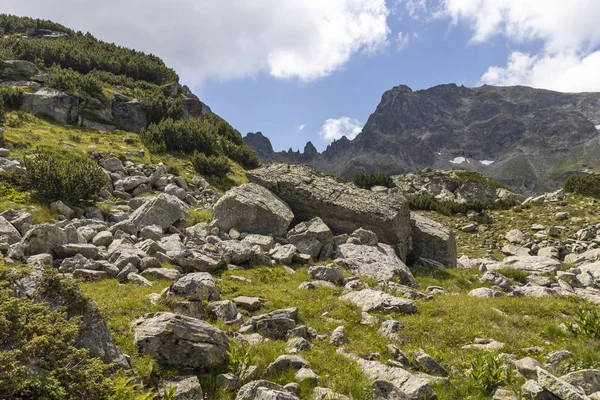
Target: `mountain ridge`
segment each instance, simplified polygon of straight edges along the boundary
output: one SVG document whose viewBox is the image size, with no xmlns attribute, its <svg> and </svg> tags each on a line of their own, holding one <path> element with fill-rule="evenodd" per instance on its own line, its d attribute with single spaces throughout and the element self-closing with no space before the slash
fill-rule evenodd
<svg viewBox="0 0 600 400">
<path fill-rule="evenodd" d="M 374 113 L 370 116 L 361 133 L 352 141 L 344 137 L 331 143 L 323 153 L 271 152 L 264 139 L 250 136 L 244 139 L 251 147 L 262 149 L 259 155 L 264 161 L 303 162 L 323 171 L 349 178 L 356 172 L 372 172 L 379 170 L 393 174 L 414 172 L 426 166 L 442 169 L 457 167 L 476 170 L 526 193 L 540 192 L 558 187 L 569 174 L 591 166 L 598 167 L 595 155 L 600 154 L 597 128 L 600 124 L 600 93 L 564 93 L 521 86 L 498 87 L 485 85 L 480 87 L 470 88 L 453 84 L 444 84 L 427 89 L 414 91 L 404 84 L 385 91 Z"/>
</svg>

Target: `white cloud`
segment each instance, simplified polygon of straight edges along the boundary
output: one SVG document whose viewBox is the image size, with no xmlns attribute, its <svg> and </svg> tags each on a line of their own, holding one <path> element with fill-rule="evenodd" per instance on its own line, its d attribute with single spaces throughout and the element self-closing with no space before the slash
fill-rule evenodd
<svg viewBox="0 0 600 400">
<path fill-rule="evenodd" d="M 338 119 L 327 119 L 323 125 L 320 134 L 325 140 L 331 141 L 340 139 L 344 136 L 351 140 L 355 138 L 362 130 L 363 126 L 358 120 L 344 116 Z"/>
<path fill-rule="evenodd" d="M 408 46 L 410 42 L 410 37 L 407 33 L 399 32 L 398 33 L 396 39 L 397 50 L 400 51 L 405 50 Z"/>
<path fill-rule="evenodd" d="M 305 124 L 301 124 L 298 128 L 297 127 L 298 131 L 302 131 L 304 130 L 306 126 Z"/>
<path fill-rule="evenodd" d="M 600 50 L 583 57 L 571 54 L 547 55 L 533 55 L 516 52 L 512 53 L 505 67 L 491 67 L 481 78 L 480 82 L 495 85 L 524 85 L 566 92 L 600 91 Z"/>
<path fill-rule="evenodd" d="M 417 20 L 421 19 L 428 12 L 427 0 L 395 0 L 393 7 L 394 14 L 398 14 L 401 19 L 405 13 L 411 18 Z"/>
<path fill-rule="evenodd" d="M 473 43 L 482 43 L 500 34 L 513 43 L 541 43 L 542 47 L 537 53 L 526 54 L 521 52 L 512 52 L 505 67 L 492 66 L 481 78 L 481 82 L 505 85 L 520 84 L 565 91 L 583 91 L 600 90 L 600 79 L 597 72 L 600 65 L 600 56 L 597 51 L 600 44 L 600 2 L 595 0 L 441 0 L 441 10 L 438 16 L 451 17 L 454 23 L 465 22 L 474 30 Z"/>
<path fill-rule="evenodd" d="M 363 51 L 375 51 L 387 46 L 390 30 L 387 24 L 388 9 L 384 0 L 148 0 L 144 2 L 111 0 L 100 2 L 92 0 L 3 0 L 1 12 L 51 19 L 78 30 L 89 31 L 102 39 L 156 54 L 177 70 L 187 83 L 196 83 L 211 78 L 226 80 L 251 76 L 264 72 L 278 78 L 295 78 L 308 81 L 324 77 L 339 69 L 354 55 Z"/>
</svg>

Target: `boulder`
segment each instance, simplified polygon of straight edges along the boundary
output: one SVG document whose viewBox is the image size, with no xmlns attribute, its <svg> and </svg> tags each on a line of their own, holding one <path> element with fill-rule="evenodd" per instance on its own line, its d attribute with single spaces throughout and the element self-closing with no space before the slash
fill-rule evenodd
<svg viewBox="0 0 600 400">
<path fill-rule="evenodd" d="M 586 400 L 587 397 L 583 391 L 570 384 L 563 380 L 552 375 L 548 372 L 541 368 L 537 368 L 537 382 L 545 389 L 557 397 L 563 400 Z"/>
<path fill-rule="evenodd" d="M 330 337 L 330 343 L 335 346 L 338 347 L 343 345 L 349 342 L 349 340 L 346 332 L 344 327 L 342 326 L 338 326 L 340 327 L 335 328 Z"/>
<path fill-rule="evenodd" d="M 206 272 L 198 272 L 185 275 L 177 280 L 169 289 L 170 293 L 175 295 L 184 297 L 191 300 L 201 301 L 208 300 L 219 300 L 220 292 L 212 276 Z"/>
<path fill-rule="evenodd" d="M 78 122 L 78 109 L 82 99 L 76 96 L 71 95 L 52 88 L 44 88 L 32 93 L 25 92 L 22 104 L 21 109 L 35 115 L 42 115 L 50 118 L 62 124 L 68 124 L 73 125 Z"/>
<path fill-rule="evenodd" d="M 409 257 L 413 262 L 420 258 L 424 258 L 436 261 L 447 267 L 455 268 L 457 265 L 457 248 L 455 238 L 452 229 L 428 218 L 413 213 L 411 214 L 412 232 L 412 241 L 413 249 Z"/>
<path fill-rule="evenodd" d="M 279 385 L 265 380 L 259 380 L 250 382 L 240 388 L 235 399 L 236 400 L 300 400 L 296 396 Z"/>
<path fill-rule="evenodd" d="M 232 189 L 224 194 L 213 207 L 213 219 L 216 225 L 221 231 L 228 232 L 233 228 L 239 231 L 264 235 L 284 236 L 294 216 L 288 205 L 278 197 L 265 188 L 255 184 L 247 184 Z"/>
<path fill-rule="evenodd" d="M 147 127 L 148 123 L 147 116 L 147 107 L 145 102 L 141 102 L 137 100 L 125 102 L 112 102 L 112 111 L 115 125 L 120 129 L 127 131 L 140 132 Z"/>
<path fill-rule="evenodd" d="M 328 244 L 333 245 L 333 235 L 331 231 L 319 217 L 315 217 L 309 221 L 300 223 L 287 233 L 287 237 L 290 243 L 296 247 L 300 253 L 309 254 L 315 261 L 319 256 L 323 247 Z"/>
<path fill-rule="evenodd" d="M 149 354 L 157 361 L 163 364 L 177 367 L 192 368 L 208 371 L 225 366 L 228 361 L 229 341 L 225 333 L 205 322 L 197 319 L 165 312 L 147 314 L 131 323 L 134 330 L 134 342 L 142 354 Z"/>
<path fill-rule="evenodd" d="M 344 283 L 344 277 L 342 272 L 339 268 L 335 267 L 327 266 L 313 266 L 309 268 L 308 273 L 310 277 L 317 280 L 321 280 L 333 283 L 333 284 L 340 285 Z"/>
<path fill-rule="evenodd" d="M 240 328 L 240 332 L 247 333 L 253 333 L 257 332 L 268 338 L 275 339 L 284 339 L 289 330 L 293 329 L 297 326 L 295 321 L 297 316 L 298 310 L 297 308 L 293 308 L 289 309 L 282 309 L 252 317 Z"/>
<path fill-rule="evenodd" d="M 0 214 L 0 216 L 4 218 L 17 229 L 20 234 L 23 235 L 30 229 L 34 222 L 34 217 L 29 213 L 19 210 L 8 209 Z"/>
<path fill-rule="evenodd" d="M 379 193 L 357 188 L 353 185 L 340 182 L 333 177 L 301 164 L 295 165 L 275 163 L 246 173 L 251 182 L 263 186 L 272 191 L 289 204 L 297 219 L 308 220 L 318 216 L 336 234 L 351 233 L 360 228 L 366 229 L 375 233 L 381 242 L 391 244 L 397 247 L 398 254 L 402 260 L 406 259 L 409 247 L 410 233 L 410 226 L 408 204 L 401 195 L 386 193 Z"/>
<path fill-rule="evenodd" d="M 2 71 L 0 76 L 4 79 L 10 80 L 12 81 L 27 80 L 37 74 L 38 71 L 36 65 L 26 60 L 0 60 L 0 68 Z"/>
<path fill-rule="evenodd" d="M 596 392 L 600 392 L 600 370 L 596 369 L 585 369 L 570 373 L 559 378 L 564 381 L 576 387 L 583 389 L 586 394 L 589 395 Z"/>
<path fill-rule="evenodd" d="M 24 254 L 28 256 L 45 253 L 49 253 L 54 254 L 54 249 L 67 243 L 67 236 L 64 230 L 55 225 L 45 223 L 33 227 L 24 235 L 20 242 L 23 246 Z"/>
<path fill-rule="evenodd" d="M 294 245 L 290 244 L 285 244 L 287 245 L 278 246 L 271 250 L 269 254 L 272 259 L 281 264 L 288 264 L 292 263 L 294 256 L 298 253 L 298 249 Z"/>
<path fill-rule="evenodd" d="M 364 289 L 359 291 L 351 292 L 341 297 L 340 300 L 350 302 L 356 305 L 365 312 L 377 311 L 389 313 L 394 312 L 406 314 L 412 314 L 417 312 L 417 308 L 411 300 L 398 298 L 378 290 L 368 289 Z"/>
<path fill-rule="evenodd" d="M 367 276 L 378 281 L 389 281 L 398 277 L 402 283 L 412 286 L 416 286 L 416 281 L 408 268 L 397 255 L 393 248 L 389 245 L 381 244 L 374 246 L 358 245 L 347 243 L 339 246 L 336 253 L 336 264 L 346 269 L 351 273 L 355 275 Z"/>
<path fill-rule="evenodd" d="M 278 357 L 272 362 L 268 365 L 266 370 L 266 374 L 269 375 L 282 372 L 288 369 L 293 369 L 298 370 L 302 368 L 308 367 L 309 363 L 303 358 L 299 356 L 293 355 L 282 355 Z"/>
<path fill-rule="evenodd" d="M 488 268 L 493 270 L 506 268 L 511 269 L 515 269 L 534 274 L 542 274 L 544 275 L 553 274 L 561 268 L 561 262 L 557 260 L 548 257 L 530 256 L 512 256 L 507 258 L 501 263 L 488 266 Z"/>
<path fill-rule="evenodd" d="M 196 376 L 184 376 L 180 377 L 176 376 L 175 377 L 171 377 L 166 380 L 161 381 L 159 385 L 159 393 L 169 392 L 170 390 L 175 389 L 172 398 L 174 400 L 203 400 L 204 398 L 200 382 Z"/>
<path fill-rule="evenodd" d="M 471 290 L 468 294 L 468 295 L 472 297 L 485 298 L 492 298 L 501 297 L 505 294 L 501 292 L 490 288 L 481 287 L 483 288 L 479 288 Z"/>
<path fill-rule="evenodd" d="M 189 207 L 180 200 L 174 196 L 163 193 L 156 197 L 146 202 L 131 214 L 127 221 L 135 225 L 140 228 L 142 227 L 155 225 L 159 226 L 165 230 L 180 220 L 186 221 L 189 217 L 186 211 Z"/>
<path fill-rule="evenodd" d="M 17 229 L 6 219 L 0 215 L 0 251 L 7 251 L 9 246 L 19 242 L 21 239 L 21 235 Z"/>
</svg>

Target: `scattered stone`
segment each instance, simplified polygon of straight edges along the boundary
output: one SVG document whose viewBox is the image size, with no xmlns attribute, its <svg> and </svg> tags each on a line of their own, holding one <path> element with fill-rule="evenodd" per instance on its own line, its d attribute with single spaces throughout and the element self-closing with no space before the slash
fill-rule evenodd
<svg viewBox="0 0 600 400">
<path fill-rule="evenodd" d="M 268 338 L 275 339 L 284 339 L 290 330 L 296 327 L 295 319 L 297 318 L 298 308 L 291 308 L 289 309 L 282 309 L 252 317 L 240 328 L 240 333 L 253 333 L 258 332 Z"/>
<path fill-rule="evenodd" d="M 147 314 L 132 323 L 134 331 L 134 341 L 141 353 L 150 355 L 156 360 L 161 363 L 178 367 L 195 368 L 207 371 L 224 366 L 228 361 L 229 341 L 224 333 L 218 329 L 203 321 L 196 319 L 166 312 L 161 312 L 152 314 Z"/>
<path fill-rule="evenodd" d="M 330 339 L 330 343 L 335 346 L 338 347 L 348 343 L 349 341 L 348 337 L 345 330 L 343 326 L 338 326 L 332 333 Z"/>
<path fill-rule="evenodd" d="M 204 398 L 202 389 L 199 381 L 196 376 L 184 376 L 180 377 L 170 377 L 169 379 L 161 381 L 159 385 L 159 393 L 169 392 L 175 387 L 175 391 L 173 394 L 172 399 L 177 400 L 201 400 Z"/>
<path fill-rule="evenodd" d="M 266 370 L 266 374 L 269 375 L 287 370 L 288 369 L 294 369 L 298 370 L 302 368 L 308 367 L 308 362 L 303 358 L 299 356 L 293 355 L 282 355 L 277 357 L 275 361 L 268 365 Z"/>
<path fill-rule="evenodd" d="M 319 377 L 314 371 L 309 368 L 300 368 L 295 374 L 295 380 L 300 383 L 307 382 L 311 385 L 315 385 L 318 381 Z"/>
<path fill-rule="evenodd" d="M 414 357 L 415 363 L 421 371 L 435 375 L 444 377 L 448 375 L 447 371 L 433 358 L 427 354 L 424 350 L 420 349 L 419 351 L 415 352 Z"/>
<path fill-rule="evenodd" d="M 411 314 L 417 312 L 417 308 L 411 300 L 398 298 L 380 291 L 369 289 L 362 289 L 364 290 L 349 293 L 341 297 L 340 300 L 352 302 L 359 307 L 365 312 L 375 311 L 391 313 L 392 312 L 396 312 L 404 314 Z"/>
<path fill-rule="evenodd" d="M 537 380 L 540 385 L 554 395 L 562 400 L 586 400 L 585 394 L 577 388 L 563 380 L 552 375 L 548 372 L 541 368 L 537 368 Z"/>
<path fill-rule="evenodd" d="M 244 385 L 238 392 L 235 400 L 300 400 L 293 393 L 289 392 L 281 386 L 277 384 L 264 380 L 259 380 L 250 382 Z"/>
<path fill-rule="evenodd" d="M 398 340 L 398 332 L 404 329 L 404 325 L 400 322 L 395 320 L 386 320 L 380 325 L 379 332 L 392 340 Z"/>
<path fill-rule="evenodd" d="M 314 279 L 330 282 L 336 285 L 341 285 L 344 281 L 344 277 L 342 271 L 338 267 L 332 266 L 311 266 L 308 271 L 309 276 Z"/>
<path fill-rule="evenodd" d="M 337 250 L 336 259 L 335 263 L 355 275 L 369 277 L 378 281 L 389 281 L 394 279 L 394 277 L 399 277 L 401 282 L 410 286 L 416 286 L 416 281 L 408 268 L 395 253 L 394 249 L 389 246 L 381 244 L 377 246 L 372 246 L 356 245 L 348 243 L 339 246 Z"/>
<path fill-rule="evenodd" d="M 457 264 L 457 249 L 454 235 L 451 229 L 437 222 L 412 212 L 411 216 L 412 232 L 412 241 L 413 249 L 409 257 L 410 259 L 415 260 L 420 258 L 424 258 L 436 261 L 440 263 L 445 267 L 455 268 Z"/>
<path fill-rule="evenodd" d="M 206 300 L 219 300 L 220 292 L 213 278 L 209 273 L 203 272 L 194 273 L 185 275 L 175 282 L 170 288 L 170 292 L 176 295 L 184 297 L 193 300 L 201 301 Z"/>
<path fill-rule="evenodd" d="M 501 297 L 505 294 L 501 292 L 490 288 L 479 288 L 471 290 L 468 294 L 468 295 L 472 297 L 486 298 L 490 298 Z"/>
</svg>

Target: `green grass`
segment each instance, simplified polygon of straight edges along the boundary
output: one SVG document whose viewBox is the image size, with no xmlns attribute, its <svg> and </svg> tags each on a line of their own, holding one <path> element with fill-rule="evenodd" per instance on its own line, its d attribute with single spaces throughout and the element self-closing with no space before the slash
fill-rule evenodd
<svg viewBox="0 0 600 400">
<path fill-rule="evenodd" d="M 202 222 L 210 221 L 212 218 L 212 210 L 193 209 L 193 210 L 188 211 L 190 218 L 187 222 L 187 226 L 190 227 Z"/>
<path fill-rule="evenodd" d="M 168 281 L 154 281 L 152 287 L 144 287 L 131 284 L 120 284 L 117 280 L 109 279 L 103 281 L 84 283 L 80 285 L 83 292 L 98 305 L 100 313 L 104 317 L 111 332 L 117 344 L 125 354 L 130 355 L 135 370 L 140 378 L 147 379 L 152 371 L 154 364 L 150 356 L 140 356 L 133 342 L 133 331 L 130 325 L 132 321 L 144 315 L 142 314 L 169 310 L 165 304 L 151 304 L 148 295 L 152 293 L 159 293 L 172 283 Z"/>
</svg>

